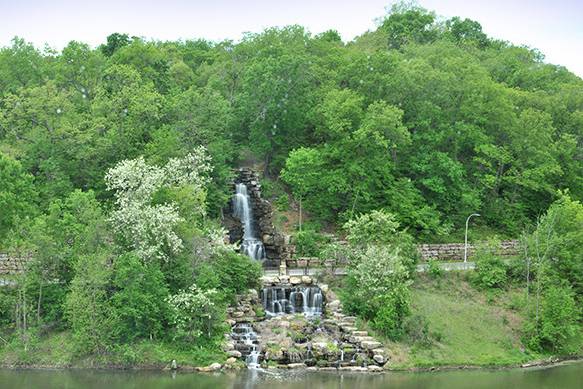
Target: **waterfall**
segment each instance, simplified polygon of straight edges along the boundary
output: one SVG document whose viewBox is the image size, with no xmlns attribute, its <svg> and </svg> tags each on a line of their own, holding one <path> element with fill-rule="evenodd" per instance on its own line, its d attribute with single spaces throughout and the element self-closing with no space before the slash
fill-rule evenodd
<svg viewBox="0 0 583 389">
<path fill-rule="evenodd" d="M 252 326 L 248 323 L 238 323 L 232 327 L 231 338 L 236 344 L 235 348 L 240 349 L 243 355 L 247 354 L 245 360 L 249 369 L 258 369 L 260 366 L 259 362 L 260 350 L 258 344 L 257 334 L 254 331 Z"/>
<path fill-rule="evenodd" d="M 319 316 L 322 314 L 323 296 L 321 289 L 319 287 L 300 286 L 296 287 L 271 287 L 263 288 L 261 292 L 261 300 L 265 311 L 268 316 L 273 316 L 285 314 L 303 313 L 306 316 Z"/>
<path fill-rule="evenodd" d="M 250 203 L 250 196 L 248 195 L 247 186 L 243 183 L 238 183 L 236 186 L 236 193 L 233 199 L 233 215 L 239 219 L 243 225 L 244 232 L 243 239 L 241 246 L 241 250 L 243 253 L 256 260 L 261 260 L 265 259 L 265 249 L 262 241 L 255 235 L 253 213 Z"/>
</svg>

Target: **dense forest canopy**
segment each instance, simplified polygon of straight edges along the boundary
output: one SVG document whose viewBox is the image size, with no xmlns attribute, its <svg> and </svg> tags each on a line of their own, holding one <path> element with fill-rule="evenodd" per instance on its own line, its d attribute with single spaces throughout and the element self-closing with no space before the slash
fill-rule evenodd
<svg viewBox="0 0 583 389">
<path fill-rule="evenodd" d="M 172 158 L 183 157 L 200 144 L 207 147 L 213 166 L 205 202 L 210 216 L 217 216 L 229 197 L 230 168 L 237 166 L 242 150 L 251 151 L 271 177 L 280 177 L 315 220 L 338 225 L 357 215 L 377 209 L 389 210 L 419 239 L 440 237 L 461 225 L 469 213 L 480 211 L 482 224 L 503 235 L 515 236 L 557 199 L 557 190 L 569 190 L 572 198 L 583 199 L 583 81 L 563 67 L 547 64 L 539 51 L 488 38 L 477 21 L 455 17 L 444 21 L 422 7 L 395 5 L 373 30 L 345 43 L 335 30 L 313 35 L 297 25 L 245 35 L 241 42 L 193 40 L 168 42 L 150 41 L 114 32 L 98 49 L 73 40 L 61 51 L 37 49 L 19 37 L 0 51 L 0 145 L 1 183 L 0 240 L 25 220 L 49 211 L 53 202 L 64 199 L 74 190 L 93 191 L 101 204 L 110 209 L 115 201 L 104 180 L 107 170 L 123 160 L 143 156 L 148 163 L 162 165 Z"/>
</svg>

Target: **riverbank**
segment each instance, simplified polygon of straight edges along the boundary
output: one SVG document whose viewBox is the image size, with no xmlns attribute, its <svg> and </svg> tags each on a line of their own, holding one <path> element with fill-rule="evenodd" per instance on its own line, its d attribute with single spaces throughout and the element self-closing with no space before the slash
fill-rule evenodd
<svg viewBox="0 0 583 389">
<path fill-rule="evenodd" d="M 384 344 L 389 363 L 382 369 L 392 371 L 421 371 L 475 369 L 501 369 L 540 366 L 581 358 L 583 350 L 573 355 L 562 356 L 534 353 L 525 349 L 521 343 L 521 312 L 524 294 L 522 289 L 514 288 L 494 292 L 478 290 L 470 285 L 464 272 L 452 272 L 435 279 L 426 274 L 418 275 L 412 288 L 412 314 L 410 318 L 413 328 L 412 335 L 396 343 L 377 334 L 364 322 L 359 322 L 358 326 L 378 338 Z M 110 369 L 157 370 L 171 369 L 173 359 L 180 371 L 214 371 L 223 368 L 229 357 L 218 343 L 185 349 L 164 342 L 146 341 L 131 345 L 118 346 L 106 354 L 80 357 L 75 354 L 69 331 L 43 335 L 31 342 L 27 351 L 17 342 L 6 343 L 0 340 L 0 368 Z M 231 359 L 227 366 L 236 369 L 245 367 L 242 361 Z M 346 367 L 345 371 L 369 371 L 352 366 Z M 320 371 L 338 371 L 332 367 L 326 367 Z M 375 368 L 370 371 L 381 371 Z"/>
</svg>

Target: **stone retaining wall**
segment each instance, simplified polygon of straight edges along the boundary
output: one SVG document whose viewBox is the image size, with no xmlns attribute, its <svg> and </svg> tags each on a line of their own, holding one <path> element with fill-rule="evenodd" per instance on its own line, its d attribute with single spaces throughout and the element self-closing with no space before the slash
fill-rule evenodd
<svg viewBox="0 0 583 389">
<path fill-rule="evenodd" d="M 464 243 L 450 243 L 448 244 L 422 244 L 418 245 L 418 249 L 421 255 L 423 261 L 433 260 L 454 261 L 460 261 L 464 259 Z M 519 254 L 519 242 L 516 240 L 500 241 L 500 246 L 496 253 L 500 256 L 513 256 Z M 468 259 L 470 259 L 475 252 L 476 248 L 476 245 L 468 244 Z"/>
<path fill-rule="evenodd" d="M 5 253 L 0 253 L 0 275 L 7 275 L 20 273 L 24 270 L 26 263 L 29 258 L 23 258 L 11 256 Z"/>
<path fill-rule="evenodd" d="M 448 244 L 421 244 L 417 245 L 421 258 L 422 263 L 430 260 L 449 261 L 463 261 L 464 257 L 464 243 L 450 243 Z M 295 258 L 288 258 L 287 263 L 287 268 L 308 268 L 319 267 L 336 268 L 345 266 L 345 262 L 331 259 L 322 260 L 316 257 L 299 257 Z M 497 251 L 497 254 L 504 257 L 518 255 L 519 253 L 519 241 L 515 240 L 509 240 L 507 241 L 502 241 Z M 468 261 L 474 255 L 477 245 L 468 244 Z M 293 251 L 293 247 L 290 249 Z"/>
</svg>

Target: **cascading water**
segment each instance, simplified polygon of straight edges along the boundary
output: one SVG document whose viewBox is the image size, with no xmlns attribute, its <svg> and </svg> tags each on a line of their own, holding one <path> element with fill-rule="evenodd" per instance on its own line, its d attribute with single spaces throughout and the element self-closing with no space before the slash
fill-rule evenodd
<svg viewBox="0 0 583 389">
<path fill-rule="evenodd" d="M 236 193 L 233 199 L 233 215 L 239 219 L 243 225 L 244 232 L 243 239 L 241 246 L 241 250 L 243 253 L 256 260 L 261 260 L 265 259 L 265 249 L 263 243 L 259 238 L 255 236 L 253 215 L 252 208 L 250 205 L 250 198 L 248 194 L 247 187 L 244 183 L 238 183 L 236 186 Z"/>
<path fill-rule="evenodd" d="M 249 369 L 258 369 L 260 366 L 259 362 L 260 352 L 257 337 L 257 335 L 249 323 L 240 323 L 233 326 L 231 334 L 231 339 L 233 339 L 235 343 L 235 348 L 241 352 L 243 356 L 246 356 L 246 363 Z"/>
<path fill-rule="evenodd" d="M 264 309 L 267 315 L 272 316 L 287 314 L 302 313 L 307 316 L 318 316 L 322 314 L 323 296 L 320 287 L 305 287 L 273 287 L 263 288 L 261 292 L 261 297 Z"/>
</svg>

